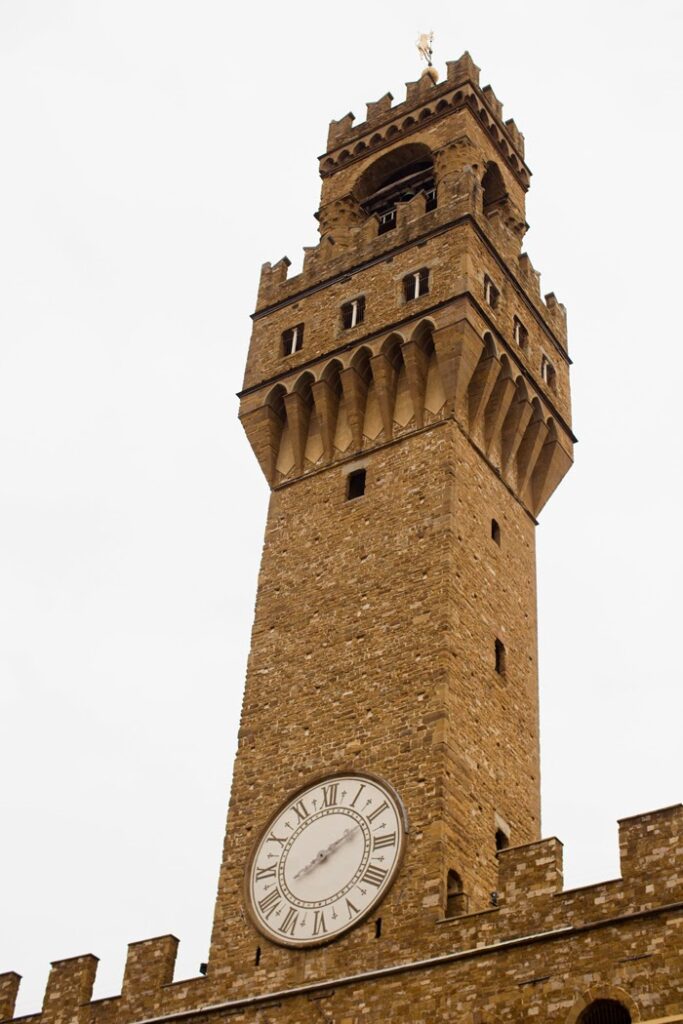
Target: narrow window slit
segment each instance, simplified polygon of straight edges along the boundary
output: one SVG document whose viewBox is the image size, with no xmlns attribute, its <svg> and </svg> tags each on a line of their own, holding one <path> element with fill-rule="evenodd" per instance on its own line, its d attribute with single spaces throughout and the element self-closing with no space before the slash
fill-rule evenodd
<svg viewBox="0 0 683 1024">
<path fill-rule="evenodd" d="M 500 639 L 495 639 L 495 669 L 498 674 L 505 676 L 506 672 L 506 651 L 505 646 Z"/>
<path fill-rule="evenodd" d="M 501 532 L 499 524 L 496 519 L 491 519 L 491 537 L 494 542 L 500 546 L 501 540 Z"/>
</svg>

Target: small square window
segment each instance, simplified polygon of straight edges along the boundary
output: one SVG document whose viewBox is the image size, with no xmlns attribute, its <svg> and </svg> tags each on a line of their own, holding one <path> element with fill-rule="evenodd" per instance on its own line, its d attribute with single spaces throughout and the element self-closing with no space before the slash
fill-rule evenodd
<svg viewBox="0 0 683 1024">
<path fill-rule="evenodd" d="M 493 309 L 497 309 L 499 303 L 500 293 L 489 277 L 485 275 L 484 282 L 484 295 L 486 303 Z"/>
<path fill-rule="evenodd" d="M 282 335 L 282 350 L 283 356 L 289 356 L 301 350 L 303 346 L 304 324 L 299 324 L 284 331 Z"/>
<path fill-rule="evenodd" d="M 410 301 L 429 293 L 429 268 L 421 268 L 421 269 L 406 276 L 403 280 L 403 288 L 405 301 Z"/>
<path fill-rule="evenodd" d="M 342 305 L 341 309 L 342 325 L 344 329 L 350 329 L 363 322 L 365 310 L 365 297 L 361 296 Z"/>
<path fill-rule="evenodd" d="M 516 316 L 514 319 L 514 340 L 516 344 L 520 349 L 525 350 L 528 345 L 528 332 L 526 328 Z"/>
</svg>

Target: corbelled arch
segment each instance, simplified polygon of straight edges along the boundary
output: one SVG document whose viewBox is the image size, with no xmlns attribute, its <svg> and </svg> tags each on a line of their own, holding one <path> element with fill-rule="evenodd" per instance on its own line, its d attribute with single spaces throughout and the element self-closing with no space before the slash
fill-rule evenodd
<svg viewBox="0 0 683 1024">
<path fill-rule="evenodd" d="M 404 357 L 413 403 L 416 427 L 424 426 L 426 417 L 434 418 L 439 415 L 445 403 L 445 391 L 439 368 L 433 336 L 437 324 L 430 318 L 426 318 L 419 321 L 412 330 L 409 340 L 404 347 Z"/>
<path fill-rule="evenodd" d="M 373 359 L 373 371 L 377 384 L 377 393 L 382 417 L 385 440 L 393 436 L 395 422 L 400 427 L 405 427 L 413 417 L 412 403 L 408 386 L 405 362 L 403 352 L 405 341 L 403 336 L 397 332 L 392 332 L 383 342 L 379 352 Z"/>
<path fill-rule="evenodd" d="M 324 460 L 329 463 L 334 457 L 335 448 L 344 451 L 348 443 L 343 446 L 335 443 L 338 431 L 338 423 L 342 394 L 341 373 L 343 368 L 341 362 L 335 358 L 325 365 L 317 381 L 312 386 L 312 390 L 316 412 L 319 424 Z"/>
</svg>

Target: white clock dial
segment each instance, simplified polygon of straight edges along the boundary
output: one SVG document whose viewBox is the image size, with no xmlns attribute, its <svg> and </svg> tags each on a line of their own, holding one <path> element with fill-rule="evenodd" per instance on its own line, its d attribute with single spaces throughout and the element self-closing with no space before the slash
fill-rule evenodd
<svg viewBox="0 0 683 1024">
<path fill-rule="evenodd" d="M 299 792 L 271 818 L 253 852 L 247 868 L 246 881 L 247 906 L 258 929 L 275 942 L 287 945 L 302 946 L 329 941 L 357 923 L 377 905 L 391 885 L 400 864 L 405 838 L 405 813 L 399 799 L 390 786 L 371 775 L 344 774 L 327 777 Z"/>
</svg>

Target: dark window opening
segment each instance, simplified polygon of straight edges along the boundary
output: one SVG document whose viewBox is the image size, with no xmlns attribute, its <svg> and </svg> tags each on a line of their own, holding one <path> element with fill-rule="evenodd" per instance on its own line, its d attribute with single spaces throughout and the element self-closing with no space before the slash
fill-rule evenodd
<svg viewBox="0 0 683 1024">
<path fill-rule="evenodd" d="M 382 234 L 394 229 L 396 225 L 396 207 L 391 207 L 391 208 L 379 214 L 379 223 L 378 234 Z"/>
<path fill-rule="evenodd" d="M 578 1024 L 631 1024 L 632 1019 L 628 1010 L 620 1003 L 615 1000 L 605 999 L 598 999 L 590 1004 L 580 1015 Z"/>
<path fill-rule="evenodd" d="M 206 962 L 201 962 L 199 966 L 199 971 L 200 975 L 205 976 L 207 975 L 208 967 L 208 963 Z"/>
<path fill-rule="evenodd" d="M 381 917 L 375 920 L 375 938 L 377 939 L 381 938 L 382 930 L 382 919 Z"/>
<path fill-rule="evenodd" d="M 496 851 L 500 851 L 508 848 L 510 844 L 509 837 L 501 828 L 496 830 L 495 837 L 495 841 Z"/>
<path fill-rule="evenodd" d="M 347 481 L 347 499 L 351 500 L 364 495 L 366 482 L 366 469 L 359 469 L 348 474 Z"/>
<path fill-rule="evenodd" d="M 261 958 L 261 947 L 257 945 L 255 953 L 255 958 L 254 962 L 257 967 L 259 966 Z"/>
<path fill-rule="evenodd" d="M 426 212 L 436 209 L 437 205 L 437 197 L 436 188 L 434 187 L 425 191 L 426 205 Z"/>
<path fill-rule="evenodd" d="M 499 524 L 495 519 L 491 519 L 491 537 L 494 542 L 500 546 L 501 540 L 501 532 Z"/>
<path fill-rule="evenodd" d="M 452 869 L 448 871 L 446 893 L 446 916 L 451 917 L 466 913 L 467 909 L 467 896 L 463 891 L 463 887 L 461 878 L 457 871 Z"/>
<path fill-rule="evenodd" d="M 515 316 L 514 321 L 514 340 L 518 347 L 523 350 L 527 348 L 528 342 L 528 331 L 519 319 Z"/>
<path fill-rule="evenodd" d="M 304 324 L 299 324 L 284 331 L 282 335 L 282 351 L 284 356 L 289 356 L 301 350 L 303 346 Z"/>
<path fill-rule="evenodd" d="M 500 639 L 495 639 L 495 669 L 497 673 L 504 676 L 506 673 L 506 651 L 504 645 Z"/>
<path fill-rule="evenodd" d="M 422 268 L 404 277 L 403 282 L 404 297 L 405 301 L 410 301 L 429 293 L 429 268 Z"/>
<path fill-rule="evenodd" d="M 344 329 L 349 329 L 354 327 L 363 322 L 365 310 L 365 297 L 361 296 L 342 305 L 341 309 L 342 325 Z"/>
<path fill-rule="evenodd" d="M 498 306 L 500 295 L 499 291 L 488 276 L 485 276 L 484 281 L 484 294 L 485 300 L 489 307 L 495 310 Z"/>
</svg>

